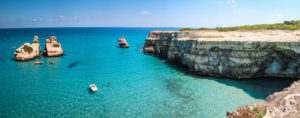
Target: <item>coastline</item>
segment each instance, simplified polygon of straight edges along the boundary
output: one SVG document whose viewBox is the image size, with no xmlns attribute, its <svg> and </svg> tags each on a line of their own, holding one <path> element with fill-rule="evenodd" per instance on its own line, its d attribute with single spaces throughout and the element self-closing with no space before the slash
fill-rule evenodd
<svg viewBox="0 0 300 118">
<path fill-rule="evenodd" d="M 300 55 L 300 36 L 299 38 L 300 30 L 293 31 L 271 30 L 260 30 L 258 31 L 232 31 L 228 32 L 210 31 L 152 31 L 149 35 L 145 42 L 144 51 L 145 53 L 160 57 L 188 67 L 191 72 L 200 75 L 206 75 L 216 77 L 226 77 L 234 79 L 253 79 L 263 77 L 274 77 L 282 79 L 296 78 L 300 78 Z M 300 85 L 299 87 L 300 79 L 283 90 L 272 94 L 267 97 L 266 102 L 255 104 L 249 107 L 248 106 L 239 108 L 233 112 L 227 112 L 227 118 L 242 117 L 261 117 L 265 116 L 265 118 L 280 117 L 292 117 L 299 116 L 297 110 L 299 108 L 300 100 L 296 98 L 300 96 L 300 94 L 294 94 L 297 90 L 299 93 Z M 281 71 L 283 63 L 287 65 L 294 65 L 294 74 L 289 75 L 273 69 L 279 68 Z M 293 104 L 287 107 L 283 101 L 293 101 Z M 230 65 L 225 65 L 229 63 L 235 63 L 235 64 Z M 238 72 L 233 74 L 232 71 Z M 240 63 L 240 65 L 236 65 L 236 63 Z M 261 65 L 254 65 L 258 63 Z M 235 68 L 240 66 L 242 68 Z M 226 66 L 228 70 L 226 72 Z M 276 106 L 275 104 L 281 104 Z M 278 109 L 281 110 L 279 113 Z M 247 71 L 242 71 L 246 69 Z M 250 71 L 254 69 L 255 71 Z"/>
<path fill-rule="evenodd" d="M 210 32 L 202 31 L 194 31 L 190 32 L 182 31 L 155 31 L 151 32 L 145 42 L 144 49 L 144 53 L 155 55 L 168 60 L 177 62 L 182 64 L 188 66 L 190 70 L 201 75 L 207 75 L 217 77 L 225 77 L 239 79 L 248 79 L 262 77 L 277 77 L 298 78 L 300 74 L 300 70 L 299 65 L 300 61 L 300 37 L 296 34 L 300 34 L 300 30 L 295 31 L 267 30 L 262 31 L 233 31 L 229 32 L 209 31 Z"/>
</svg>

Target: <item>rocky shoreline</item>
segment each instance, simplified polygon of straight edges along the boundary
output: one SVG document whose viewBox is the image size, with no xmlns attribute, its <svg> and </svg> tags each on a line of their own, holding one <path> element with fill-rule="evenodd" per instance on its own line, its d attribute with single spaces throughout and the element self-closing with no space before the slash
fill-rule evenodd
<svg viewBox="0 0 300 118">
<path fill-rule="evenodd" d="M 261 117 L 268 118 L 299 118 L 300 116 L 300 80 L 297 81 L 290 85 L 292 86 L 286 88 L 280 92 L 276 92 L 266 98 L 266 102 L 255 104 L 251 106 L 249 106 L 241 107 L 236 110 L 232 112 L 227 112 L 227 118 L 246 118 L 244 117 L 250 118 L 254 118 L 258 117 L 263 118 Z"/>
<path fill-rule="evenodd" d="M 151 32 L 145 42 L 144 48 L 144 52 L 188 66 L 190 70 L 201 75 L 207 75 L 217 77 L 225 77 L 237 79 L 250 79 L 267 76 L 274 77 L 295 78 L 300 78 L 300 30 L 293 31 L 271 30 L 269 31 L 263 30 L 261 31 L 232 31 L 228 32 L 208 31 L 155 31 Z M 300 80 L 298 80 L 289 87 L 285 88 L 283 91 L 277 92 L 267 97 L 265 102 L 239 108 L 233 112 L 227 112 L 227 118 L 265 118 L 300 117 Z"/>
<path fill-rule="evenodd" d="M 154 55 L 173 61 L 180 63 L 189 67 L 190 70 L 201 75 L 207 75 L 217 77 L 224 77 L 238 79 L 249 79 L 268 76 L 269 77 L 281 77 L 298 78 L 300 75 L 300 31 L 264 30 L 260 31 L 232 31 L 228 32 L 210 31 L 152 31 L 149 35 L 145 42 L 144 49 L 145 53 Z"/>
</svg>

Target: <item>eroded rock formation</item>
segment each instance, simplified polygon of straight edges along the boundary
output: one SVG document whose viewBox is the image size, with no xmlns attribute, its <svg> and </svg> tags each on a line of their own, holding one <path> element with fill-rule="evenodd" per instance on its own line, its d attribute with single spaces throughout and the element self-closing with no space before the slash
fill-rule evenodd
<svg viewBox="0 0 300 118">
<path fill-rule="evenodd" d="M 57 40 L 55 36 L 52 36 L 48 39 L 46 39 L 45 48 L 43 54 L 44 56 L 53 57 L 57 56 L 61 56 L 65 53 L 64 52 L 62 48 L 61 45 Z"/>
<path fill-rule="evenodd" d="M 253 106 L 247 107 L 242 108 L 244 107 L 239 108 L 233 112 L 228 112 L 227 114 L 227 118 L 241 118 L 247 116 L 264 116 L 264 118 L 299 118 L 300 116 L 300 80 L 295 82 L 291 85 L 291 86 L 284 89 L 283 91 L 277 92 L 267 97 L 266 102 L 252 105 Z"/>
<path fill-rule="evenodd" d="M 182 31 L 152 31 L 145 42 L 144 49 L 144 53 L 156 55 L 160 57 L 186 65 L 193 71 L 202 75 L 208 75 L 218 77 L 225 77 L 241 79 L 267 76 L 282 77 L 289 77 L 296 78 L 300 76 L 300 65 L 299 67 L 300 59 L 300 31 L 283 31 L 277 30 L 273 31 L 267 30 L 269 31 L 233 31 L 229 32 L 207 31 L 192 31 L 188 32 Z"/>
<path fill-rule="evenodd" d="M 41 48 L 39 42 L 38 36 L 34 36 L 34 39 L 32 44 L 28 43 L 25 43 L 14 52 L 16 62 L 17 61 L 26 61 L 34 59 L 37 57 L 39 57 L 41 53 Z"/>
<path fill-rule="evenodd" d="M 284 118 L 288 117 L 293 118 L 300 117 L 300 81 L 296 81 L 298 82 L 295 82 L 289 87 L 280 92 L 276 92 L 266 98 L 268 106 L 266 110 L 267 110 L 266 117 L 264 118 Z"/>
<path fill-rule="evenodd" d="M 120 37 L 122 38 L 118 39 L 119 45 L 121 48 L 129 48 L 129 44 L 127 42 L 124 37 Z"/>
</svg>

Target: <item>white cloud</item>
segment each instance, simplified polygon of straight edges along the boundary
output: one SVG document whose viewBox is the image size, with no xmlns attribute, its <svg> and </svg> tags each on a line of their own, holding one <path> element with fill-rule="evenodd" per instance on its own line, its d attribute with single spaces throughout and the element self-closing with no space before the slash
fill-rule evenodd
<svg viewBox="0 0 300 118">
<path fill-rule="evenodd" d="M 45 21 L 50 22 L 55 22 L 56 20 L 52 18 L 49 18 Z"/>
<path fill-rule="evenodd" d="M 236 7 L 237 5 L 237 1 L 235 0 L 229 0 L 226 2 L 232 6 L 232 7 Z"/>
<path fill-rule="evenodd" d="M 68 20 L 69 19 L 65 16 L 64 15 L 60 15 L 60 16 L 51 17 L 43 18 L 34 18 L 33 17 L 32 22 L 59 22 Z M 75 15 L 74 20 L 77 20 L 81 18 L 81 16 L 76 16 Z"/>
<path fill-rule="evenodd" d="M 76 16 L 75 15 L 74 20 L 77 20 L 81 18 L 81 16 Z"/>
<path fill-rule="evenodd" d="M 224 2 L 227 0 L 222 0 L 218 0 L 216 3 L 220 5 L 223 4 L 227 3 L 226 4 L 231 6 L 234 7 L 238 6 L 237 5 L 237 1 L 235 0 L 228 0 L 226 1 L 228 2 Z"/>
<path fill-rule="evenodd" d="M 232 10 L 232 13 L 235 14 L 240 14 L 240 11 L 238 10 Z"/>
<path fill-rule="evenodd" d="M 63 15 L 61 15 L 56 17 L 51 17 L 46 20 L 46 22 L 56 22 L 68 20 L 66 19 L 68 18 Z"/>
<path fill-rule="evenodd" d="M 39 22 L 43 21 L 43 18 L 35 18 L 31 20 L 34 22 Z"/>
<path fill-rule="evenodd" d="M 62 21 L 66 20 L 66 17 L 64 15 L 60 15 L 62 16 L 59 16 L 59 20 L 63 20 Z"/>
<path fill-rule="evenodd" d="M 228 4 L 236 4 L 236 0 L 228 0 Z"/>
<path fill-rule="evenodd" d="M 283 17 L 283 15 L 281 14 L 276 14 L 273 16 L 279 17 Z"/>
<path fill-rule="evenodd" d="M 224 4 L 224 2 L 222 1 L 218 1 L 215 3 L 220 4 Z"/>
<path fill-rule="evenodd" d="M 140 14 L 145 15 L 149 14 L 149 11 L 144 11 L 140 12 Z"/>
</svg>

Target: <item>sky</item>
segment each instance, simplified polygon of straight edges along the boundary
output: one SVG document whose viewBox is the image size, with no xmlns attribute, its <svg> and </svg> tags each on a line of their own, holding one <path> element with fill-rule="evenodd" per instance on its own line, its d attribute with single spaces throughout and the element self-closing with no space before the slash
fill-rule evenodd
<svg viewBox="0 0 300 118">
<path fill-rule="evenodd" d="M 278 23 L 287 20 L 300 20 L 299 8 L 300 0 L 0 0 L 0 28 L 10 28 L 55 27 L 184 27 L 197 28 L 201 27 L 212 28 L 217 26 L 222 27 L 245 25 Z"/>
</svg>

